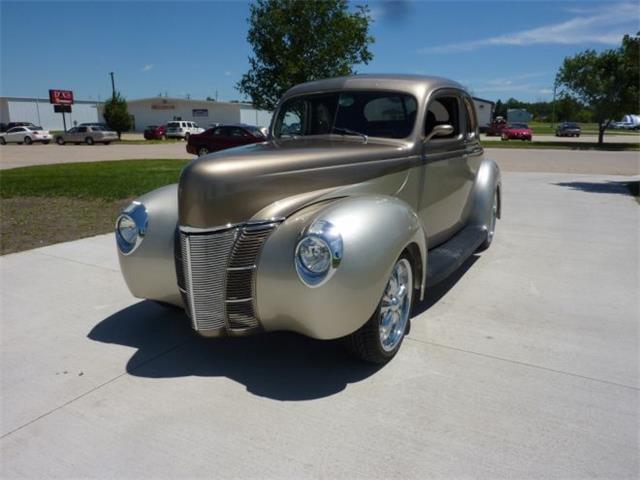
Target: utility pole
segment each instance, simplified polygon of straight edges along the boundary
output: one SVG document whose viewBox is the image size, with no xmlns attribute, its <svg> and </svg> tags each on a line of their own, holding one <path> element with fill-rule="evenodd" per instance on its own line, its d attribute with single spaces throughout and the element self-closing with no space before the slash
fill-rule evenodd
<svg viewBox="0 0 640 480">
<path fill-rule="evenodd" d="M 557 80 L 554 80 L 553 96 L 552 107 L 552 128 L 556 127 L 555 126 L 556 112 L 556 96 L 557 84 Z"/>
<path fill-rule="evenodd" d="M 110 74 L 112 86 L 112 99 L 115 98 L 115 87 L 114 76 L 114 72 L 110 72 L 109 74 Z"/>
</svg>

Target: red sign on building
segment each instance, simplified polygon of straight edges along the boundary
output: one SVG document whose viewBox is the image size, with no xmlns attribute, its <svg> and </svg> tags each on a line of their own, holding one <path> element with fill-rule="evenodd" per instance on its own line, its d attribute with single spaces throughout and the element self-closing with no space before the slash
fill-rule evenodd
<svg viewBox="0 0 640 480">
<path fill-rule="evenodd" d="M 50 103 L 60 105 L 70 105 L 74 103 L 73 91 L 61 90 L 49 90 Z"/>
</svg>

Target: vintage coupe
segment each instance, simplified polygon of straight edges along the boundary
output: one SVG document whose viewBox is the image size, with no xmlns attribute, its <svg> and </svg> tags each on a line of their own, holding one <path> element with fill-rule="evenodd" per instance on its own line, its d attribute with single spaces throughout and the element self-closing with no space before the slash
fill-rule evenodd
<svg viewBox="0 0 640 480">
<path fill-rule="evenodd" d="M 117 219 L 116 236 L 122 272 L 132 295 L 182 307 L 190 317 L 192 327 L 204 336 L 243 335 L 263 331 L 290 330 L 319 339 L 345 338 L 346 345 L 363 360 L 382 363 L 397 353 L 408 327 L 412 306 L 425 290 L 454 272 L 468 256 L 491 245 L 501 203 L 501 184 L 498 164 L 483 157 L 472 99 L 462 86 L 446 79 L 420 76 L 360 75 L 311 82 L 292 87 L 281 99 L 273 116 L 269 140 L 200 157 L 186 165 L 178 183 L 150 192 L 130 204 Z"/>
</svg>

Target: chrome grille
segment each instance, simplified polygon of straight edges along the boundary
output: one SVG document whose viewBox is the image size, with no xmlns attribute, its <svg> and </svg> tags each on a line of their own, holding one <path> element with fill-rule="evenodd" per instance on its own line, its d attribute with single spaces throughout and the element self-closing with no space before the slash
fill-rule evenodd
<svg viewBox="0 0 640 480">
<path fill-rule="evenodd" d="M 180 251 L 177 260 L 180 265 L 178 283 L 189 312 L 194 330 L 244 330 L 259 327 L 259 321 L 255 312 L 255 277 L 257 260 L 264 243 L 277 224 L 268 223 L 257 225 L 246 225 L 213 232 L 180 232 Z"/>
</svg>

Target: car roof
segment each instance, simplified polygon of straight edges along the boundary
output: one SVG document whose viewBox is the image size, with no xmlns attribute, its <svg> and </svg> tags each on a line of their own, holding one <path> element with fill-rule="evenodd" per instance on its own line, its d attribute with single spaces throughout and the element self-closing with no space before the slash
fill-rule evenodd
<svg viewBox="0 0 640 480">
<path fill-rule="evenodd" d="M 347 90 L 389 90 L 400 91 L 412 94 L 421 98 L 431 91 L 443 88 L 452 88 L 467 91 L 462 85 L 454 81 L 442 77 L 434 76 L 391 74 L 363 74 L 331 78 L 308 82 L 297 85 L 288 90 L 282 98 L 285 98 L 296 95 L 326 91 Z"/>
</svg>

